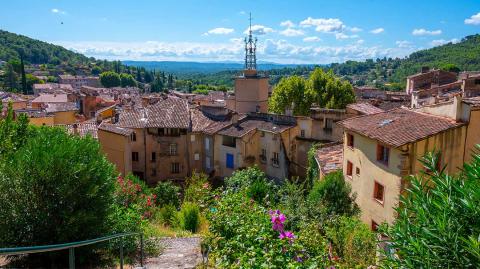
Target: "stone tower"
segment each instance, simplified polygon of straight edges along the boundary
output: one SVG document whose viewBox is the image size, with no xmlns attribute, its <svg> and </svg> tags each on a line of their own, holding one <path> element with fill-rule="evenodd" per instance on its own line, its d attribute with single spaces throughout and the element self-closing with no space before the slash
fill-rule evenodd
<svg viewBox="0 0 480 269">
<path fill-rule="evenodd" d="M 249 36 L 245 38 L 245 62 L 243 74 L 235 78 L 235 82 L 234 89 L 235 93 L 234 102 L 234 107 L 230 108 L 240 113 L 255 112 L 260 112 L 267 113 L 268 93 L 269 88 L 268 77 L 257 73 L 256 52 L 256 47 L 257 39 L 252 37 L 251 16 L 250 16 Z"/>
</svg>

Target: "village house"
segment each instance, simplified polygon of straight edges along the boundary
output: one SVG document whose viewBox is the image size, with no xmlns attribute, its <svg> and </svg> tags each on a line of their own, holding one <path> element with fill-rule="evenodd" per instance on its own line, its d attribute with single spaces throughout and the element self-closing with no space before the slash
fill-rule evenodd
<svg viewBox="0 0 480 269">
<path fill-rule="evenodd" d="M 144 180 L 149 184 L 154 184 L 159 181 L 166 180 L 182 180 L 190 174 L 189 168 L 188 147 L 188 139 L 187 132 L 190 128 L 190 122 L 189 109 L 187 101 L 179 98 L 167 97 L 154 104 L 139 109 L 125 110 L 120 112 L 118 116 L 114 116 L 113 121 L 115 126 L 132 130 L 131 136 L 129 141 L 131 149 L 132 173 Z M 103 134 L 99 136 L 99 140 L 102 145 L 110 142 L 103 139 L 110 137 Z M 110 160 L 118 165 L 115 160 Z"/>
<path fill-rule="evenodd" d="M 70 102 L 66 102 L 64 103 L 46 103 L 44 109 L 45 112 L 54 116 L 54 124 L 72 124 L 76 122 L 77 121 L 76 116 L 79 110 L 76 103 Z"/>
<path fill-rule="evenodd" d="M 132 139 L 137 137 L 132 136 L 134 130 L 127 128 L 120 127 L 114 124 L 103 122 L 98 127 L 97 135 L 103 152 L 109 160 L 111 162 L 115 164 L 117 171 L 123 175 L 126 175 L 132 172 L 132 143 Z"/>
<path fill-rule="evenodd" d="M 343 142 L 332 142 L 334 143 L 327 144 L 317 149 L 316 149 L 314 157 L 318 167 L 319 177 L 318 179 L 321 180 L 327 175 L 331 173 L 342 169 L 343 165 Z"/>
<path fill-rule="evenodd" d="M 399 108 L 371 115 L 361 116 L 347 119 L 339 123 L 345 128 L 344 139 L 343 173 L 346 181 L 352 185 L 352 191 L 357 193 L 357 202 L 362 210 L 361 219 L 374 229 L 383 222 L 392 223 L 396 216 L 393 208 L 397 206 L 400 197 L 408 184 L 408 177 L 417 173 L 423 169 L 420 159 L 429 151 L 440 151 L 439 167 L 446 165 L 446 173 L 455 173 L 469 157 L 470 153 L 476 142 L 480 141 L 477 112 L 479 99 L 462 100 L 459 95 L 453 101 L 440 105 L 436 105 L 415 110 L 404 108 Z"/>
<path fill-rule="evenodd" d="M 69 84 L 74 88 L 81 88 L 82 86 L 99 87 L 100 87 L 100 82 L 99 77 L 87 76 L 75 76 L 66 74 L 64 75 L 59 75 L 59 83 L 62 84 Z"/>
<path fill-rule="evenodd" d="M 33 84 L 32 89 L 33 87 L 33 90 L 34 96 L 38 96 L 41 94 L 70 94 L 74 92 L 73 87 L 69 84 L 48 83 L 44 83 L 42 84 Z"/>
<path fill-rule="evenodd" d="M 44 108 L 48 103 L 67 103 L 68 99 L 67 94 L 40 94 L 39 96 L 30 101 L 31 107 L 31 108 L 40 109 Z"/>
<path fill-rule="evenodd" d="M 214 143 L 214 159 L 215 176 L 222 177 L 230 176 L 235 170 L 257 165 L 268 177 L 279 180 L 289 178 L 290 172 L 290 163 L 296 156 L 293 154 L 295 145 L 294 141 L 298 133 L 298 129 L 295 117 L 277 115 L 262 113 L 249 113 L 246 118 L 238 119 L 232 119 L 232 125 L 217 132 Z"/>
</svg>

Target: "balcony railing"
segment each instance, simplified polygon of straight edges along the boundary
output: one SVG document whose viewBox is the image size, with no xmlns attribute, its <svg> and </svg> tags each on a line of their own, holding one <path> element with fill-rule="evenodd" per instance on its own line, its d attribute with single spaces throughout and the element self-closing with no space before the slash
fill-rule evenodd
<svg viewBox="0 0 480 269">
<path fill-rule="evenodd" d="M 69 269 L 75 269 L 75 248 L 83 246 L 90 245 L 118 238 L 121 238 L 129 236 L 140 236 L 140 266 L 143 267 L 143 260 L 144 256 L 143 245 L 143 233 L 122 233 L 88 240 L 59 244 L 52 245 L 34 246 L 27 247 L 5 248 L 0 248 L 0 255 L 18 255 L 34 253 L 39 253 L 55 251 L 69 249 Z M 120 268 L 123 269 L 123 243 L 121 240 L 120 245 Z"/>
</svg>

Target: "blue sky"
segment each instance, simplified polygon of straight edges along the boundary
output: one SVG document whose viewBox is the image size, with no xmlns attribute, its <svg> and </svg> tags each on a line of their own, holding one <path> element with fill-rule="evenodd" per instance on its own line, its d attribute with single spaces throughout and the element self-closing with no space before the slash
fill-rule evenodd
<svg viewBox="0 0 480 269">
<path fill-rule="evenodd" d="M 61 45 L 73 50 L 102 59 L 141 60 L 214 61 L 240 61 L 243 56 L 242 40 L 248 24 L 248 13 L 252 12 L 254 29 L 258 40 L 258 59 L 264 61 L 283 63 L 326 63 L 382 57 L 403 57 L 414 51 L 449 42 L 457 42 L 465 36 L 480 32 L 480 0 L 435 1 L 427 0 L 418 1 L 360 0 L 299 1 L 261 0 L 227 1 L 213 0 L 139 1 L 62 1 L 58 0 L 32 1 L 17 1 L 3 1 L 0 13 L 0 29 L 6 30 Z"/>
</svg>

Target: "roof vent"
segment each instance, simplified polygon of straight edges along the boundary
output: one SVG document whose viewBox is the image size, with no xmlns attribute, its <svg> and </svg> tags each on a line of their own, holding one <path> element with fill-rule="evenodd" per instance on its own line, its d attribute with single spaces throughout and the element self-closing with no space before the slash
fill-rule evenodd
<svg viewBox="0 0 480 269">
<path fill-rule="evenodd" d="M 389 124 L 394 121 L 391 119 L 385 119 L 387 120 L 382 120 L 379 125 L 382 126 L 384 126 Z"/>
</svg>

